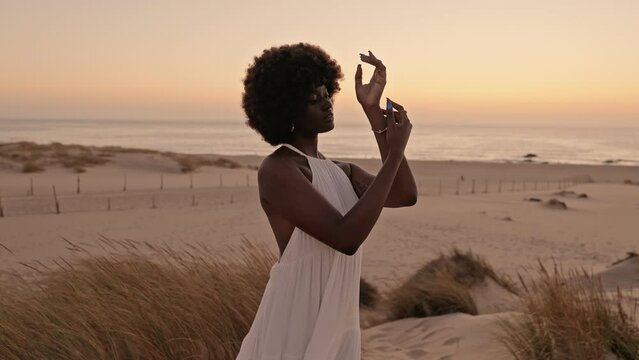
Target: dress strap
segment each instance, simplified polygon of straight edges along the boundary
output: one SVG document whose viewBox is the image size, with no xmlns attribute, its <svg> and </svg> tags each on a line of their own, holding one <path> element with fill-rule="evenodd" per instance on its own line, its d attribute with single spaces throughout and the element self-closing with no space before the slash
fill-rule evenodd
<svg viewBox="0 0 639 360">
<path fill-rule="evenodd" d="M 295 147 L 290 144 L 286 143 L 282 143 L 282 145 L 306 157 L 307 158 L 309 158 L 317 160 L 329 160 L 325 158 L 323 159 L 310 156 L 307 155 Z"/>
<path fill-rule="evenodd" d="M 283 143 L 282 145 L 306 157 L 308 157 L 308 155 L 307 155 L 295 147 L 290 144 L 286 143 Z"/>
</svg>

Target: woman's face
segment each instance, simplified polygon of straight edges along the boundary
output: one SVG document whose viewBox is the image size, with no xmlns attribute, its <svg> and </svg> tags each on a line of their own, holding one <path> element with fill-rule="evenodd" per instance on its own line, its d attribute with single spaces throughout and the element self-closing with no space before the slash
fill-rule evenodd
<svg viewBox="0 0 639 360">
<path fill-rule="evenodd" d="M 333 111 L 333 103 L 325 86 L 322 85 L 315 88 L 308 101 L 305 117 L 302 122 L 304 124 L 295 124 L 296 132 L 299 125 L 299 131 L 308 134 L 316 134 L 330 131 L 334 128 Z"/>
</svg>

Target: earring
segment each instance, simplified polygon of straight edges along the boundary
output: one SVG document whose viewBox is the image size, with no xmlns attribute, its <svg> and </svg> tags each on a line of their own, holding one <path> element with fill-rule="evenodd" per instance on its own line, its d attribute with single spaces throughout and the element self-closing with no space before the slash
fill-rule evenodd
<svg viewBox="0 0 639 360">
<path fill-rule="evenodd" d="M 292 133 L 294 130 L 294 124 L 292 123 L 290 131 Z"/>
</svg>

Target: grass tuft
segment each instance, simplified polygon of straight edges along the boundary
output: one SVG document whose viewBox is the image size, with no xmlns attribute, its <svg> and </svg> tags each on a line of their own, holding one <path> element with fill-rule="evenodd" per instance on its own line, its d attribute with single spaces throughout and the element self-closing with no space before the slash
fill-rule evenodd
<svg viewBox="0 0 639 360">
<path fill-rule="evenodd" d="M 455 248 L 447 255 L 442 255 L 438 258 L 426 264 L 405 282 L 389 293 L 387 297 L 389 312 L 388 316 L 390 321 L 410 317 L 420 317 L 435 316 L 456 312 L 460 312 L 477 315 L 477 307 L 470 293 L 470 288 L 484 281 L 487 277 L 492 279 L 507 290 L 516 293 L 516 289 L 512 282 L 505 278 L 497 275 L 493 269 L 481 258 L 469 251 L 464 253 Z"/>
<path fill-rule="evenodd" d="M 362 278 L 360 281 L 360 299 L 359 301 L 360 305 L 371 308 L 375 307 L 379 299 L 379 293 L 377 289 L 372 285 L 366 281 Z"/>
<path fill-rule="evenodd" d="M 626 253 L 626 257 L 615 261 L 610 265 L 616 265 L 625 261 L 639 256 L 638 252 L 630 251 Z"/>
<path fill-rule="evenodd" d="M 193 246 L 188 250 L 178 251 L 166 246 L 160 246 L 128 240 L 122 241 L 101 237 L 100 242 L 104 248 L 110 250 L 109 255 L 84 257 L 72 262 L 57 261 L 55 267 L 25 264 L 38 272 L 37 280 L 5 283 L 0 286 L 0 359 L 175 359 L 179 358 L 232 359 L 237 354 L 242 339 L 250 327 L 268 279 L 270 268 L 277 259 L 269 250 L 243 241 L 239 248 L 221 258 L 203 245 Z M 72 250 L 86 255 L 86 249 L 73 243 Z"/>
<path fill-rule="evenodd" d="M 30 162 L 27 162 L 23 164 L 22 169 L 22 173 L 29 173 L 40 172 L 44 171 L 44 169 L 34 163 Z"/>
<path fill-rule="evenodd" d="M 611 353 L 624 360 L 639 359 L 639 330 L 633 323 L 633 319 L 624 309 L 623 304 L 625 300 L 620 291 L 613 295 L 606 293 L 598 279 L 586 273 L 571 272 L 566 276 L 556 266 L 552 274 L 540 263 L 540 276 L 537 280 L 526 282 L 520 277 L 524 290 L 522 299 L 525 311 L 523 317 L 516 321 L 503 321 L 501 325 L 504 332 L 501 339 L 517 360 L 566 359 L 599 360 Z"/>
</svg>

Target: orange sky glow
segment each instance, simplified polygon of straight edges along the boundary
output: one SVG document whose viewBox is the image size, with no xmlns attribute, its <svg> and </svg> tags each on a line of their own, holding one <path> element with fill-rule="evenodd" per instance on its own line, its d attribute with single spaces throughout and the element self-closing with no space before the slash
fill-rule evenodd
<svg viewBox="0 0 639 360">
<path fill-rule="evenodd" d="M 12 0 L 0 2 L 0 46 L 3 60 L 0 69 L 0 119 L 35 118 L 198 119 L 233 121 L 245 119 L 240 104 L 245 69 L 260 51 L 271 46 L 303 41 L 319 45 L 336 59 L 346 75 L 335 103 L 335 122 L 366 122 L 355 98 L 353 77 L 360 53 L 370 49 L 388 66 L 388 84 L 384 95 L 407 107 L 413 123 L 472 123 L 636 126 L 639 120 L 639 0 L 596 1 L 496 1 L 388 1 L 273 1 L 256 3 L 236 1 L 96 1 L 76 0 L 54 1 Z M 364 79 L 369 77 L 373 69 L 364 63 Z"/>
</svg>

